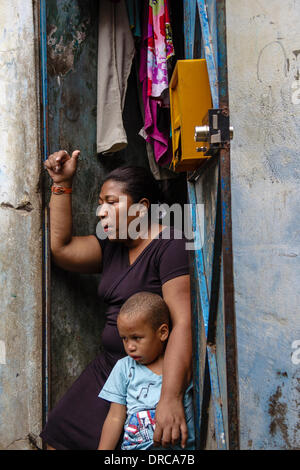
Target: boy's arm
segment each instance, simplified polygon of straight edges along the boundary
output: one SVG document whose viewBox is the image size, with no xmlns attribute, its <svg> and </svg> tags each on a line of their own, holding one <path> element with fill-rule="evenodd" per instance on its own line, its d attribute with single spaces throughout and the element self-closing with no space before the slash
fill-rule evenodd
<svg viewBox="0 0 300 470">
<path fill-rule="evenodd" d="M 100 441 L 98 446 L 98 450 L 114 450 L 116 447 L 120 438 L 126 419 L 127 410 L 126 406 L 116 403 L 111 403 L 110 409 L 103 426 Z"/>
</svg>

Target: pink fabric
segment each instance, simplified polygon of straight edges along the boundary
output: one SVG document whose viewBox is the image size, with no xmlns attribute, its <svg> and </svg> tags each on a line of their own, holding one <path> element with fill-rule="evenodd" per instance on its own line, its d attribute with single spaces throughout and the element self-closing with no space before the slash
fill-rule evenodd
<svg viewBox="0 0 300 470">
<path fill-rule="evenodd" d="M 147 60 L 148 87 L 147 94 L 155 98 L 160 98 L 165 89 L 168 88 L 168 82 L 167 61 L 174 53 L 170 21 L 167 0 L 149 0 L 148 27 L 148 37 Z"/>
<path fill-rule="evenodd" d="M 144 8 L 143 28 L 142 37 L 142 41 L 140 53 L 140 64 L 139 77 L 142 84 L 143 99 L 145 112 L 145 116 L 144 131 L 147 135 L 146 141 L 152 143 L 156 162 L 167 164 L 171 161 L 172 157 L 171 146 L 171 140 L 168 132 L 161 132 L 157 126 L 157 115 L 158 107 L 162 104 L 160 100 L 156 99 L 149 95 L 150 89 L 150 81 L 153 85 L 153 77 L 155 77 L 155 83 L 160 75 L 162 78 L 162 82 L 156 84 L 154 93 L 159 93 L 159 97 L 168 86 L 167 63 L 167 57 L 165 54 L 165 67 L 162 64 L 161 56 L 152 62 L 155 70 L 151 74 L 152 80 L 148 78 L 149 68 L 148 54 L 149 50 L 149 43 L 151 48 L 154 42 L 153 38 L 155 35 L 151 26 L 148 21 L 149 17 L 149 13 L 152 8 L 150 4 L 155 3 L 150 0 L 149 5 L 149 10 Z M 171 48 L 167 50 L 171 53 Z"/>
</svg>

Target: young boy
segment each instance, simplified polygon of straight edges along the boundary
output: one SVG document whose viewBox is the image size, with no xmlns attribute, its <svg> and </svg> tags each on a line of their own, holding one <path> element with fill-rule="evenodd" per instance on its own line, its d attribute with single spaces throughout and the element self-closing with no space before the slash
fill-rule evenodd
<svg viewBox="0 0 300 470">
<path fill-rule="evenodd" d="M 119 314 L 117 324 L 119 333 L 123 341 L 124 347 L 128 356 L 118 361 L 98 396 L 112 403 L 103 427 L 98 450 L 112 450 L 116 448 L 122 433 L 124 431 L 121 450 L 145 450 L 153 447 L 153 437 L 155 426 L 155 409 L 160 398 L 164 353 L 169 333 L 169 311 L 167 305 L 159 295 L 146 292 L 141 292 L 130 297 L 123 305 Z M 188 431 L 187 450 L 194 449 L 194 422 L 191 384 L 186 391 L 184 399 L 184 406 Z M 180 444 L 170 448 L 181 450 Z"/>
</svg>

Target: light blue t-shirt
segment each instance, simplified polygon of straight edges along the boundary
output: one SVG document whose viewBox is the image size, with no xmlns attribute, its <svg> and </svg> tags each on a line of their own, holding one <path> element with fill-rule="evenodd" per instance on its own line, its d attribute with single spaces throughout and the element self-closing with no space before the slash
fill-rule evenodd
<svg viewBox="0 0 300 470">
<path fill-rule="evenodd" d="M 121 404 L 127 406 L 127 417 L 125 425 L 125 438 L 126 436 L 126 427 L 132 420 L 133 415 L 146 410 L 155 410 L 160 398 L 162 382 L 162 375 L 158 375 L 153 372 L 147 367 L 140 364 L 128 356 L 118 361 L 114 367 L 99 395 L 99 397 L 111 402 Z M 184 398 L 184 406 L 189 436 L 187 448 L 192 449 L 194 441 L 194 424 L 193 413 L 192 390 L 192 382 L 187 389 Z M 141 447 L 135 447 L 132 444 L 132 448 L 148 448 L 150 444 L 146 447 L 141 443 Z"/>
</svg>

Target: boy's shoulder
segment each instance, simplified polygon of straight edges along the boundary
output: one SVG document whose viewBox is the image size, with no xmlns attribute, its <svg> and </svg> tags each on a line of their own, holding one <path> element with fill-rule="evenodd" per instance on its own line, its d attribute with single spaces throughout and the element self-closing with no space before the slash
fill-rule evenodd
<svg viewBox="0 0 300 470">
<path fill-rule="evenodd" d="M 135 367 L 136 363 L 135 359 L 134 361 L 130 356 L 126 356 L 123 358 L 118 360 L 116 364 L 119 368 L 125 369 L 129 369 L 128 370 L 132 367 Z"/>
<path fill-rule="evenodd" d="M 115 369 L 115 373 L 121 373 L 130 379 L 134 379 L 134 377 L 138 376 L 138 377 L 142 376 L 152 374 L 150 370 L 144 365 L 138 363 L 133 359 L 129 356 L 125 356 L 125 357 L 117 361 L 117 362 L 114 368 Z"/>
</svg>

